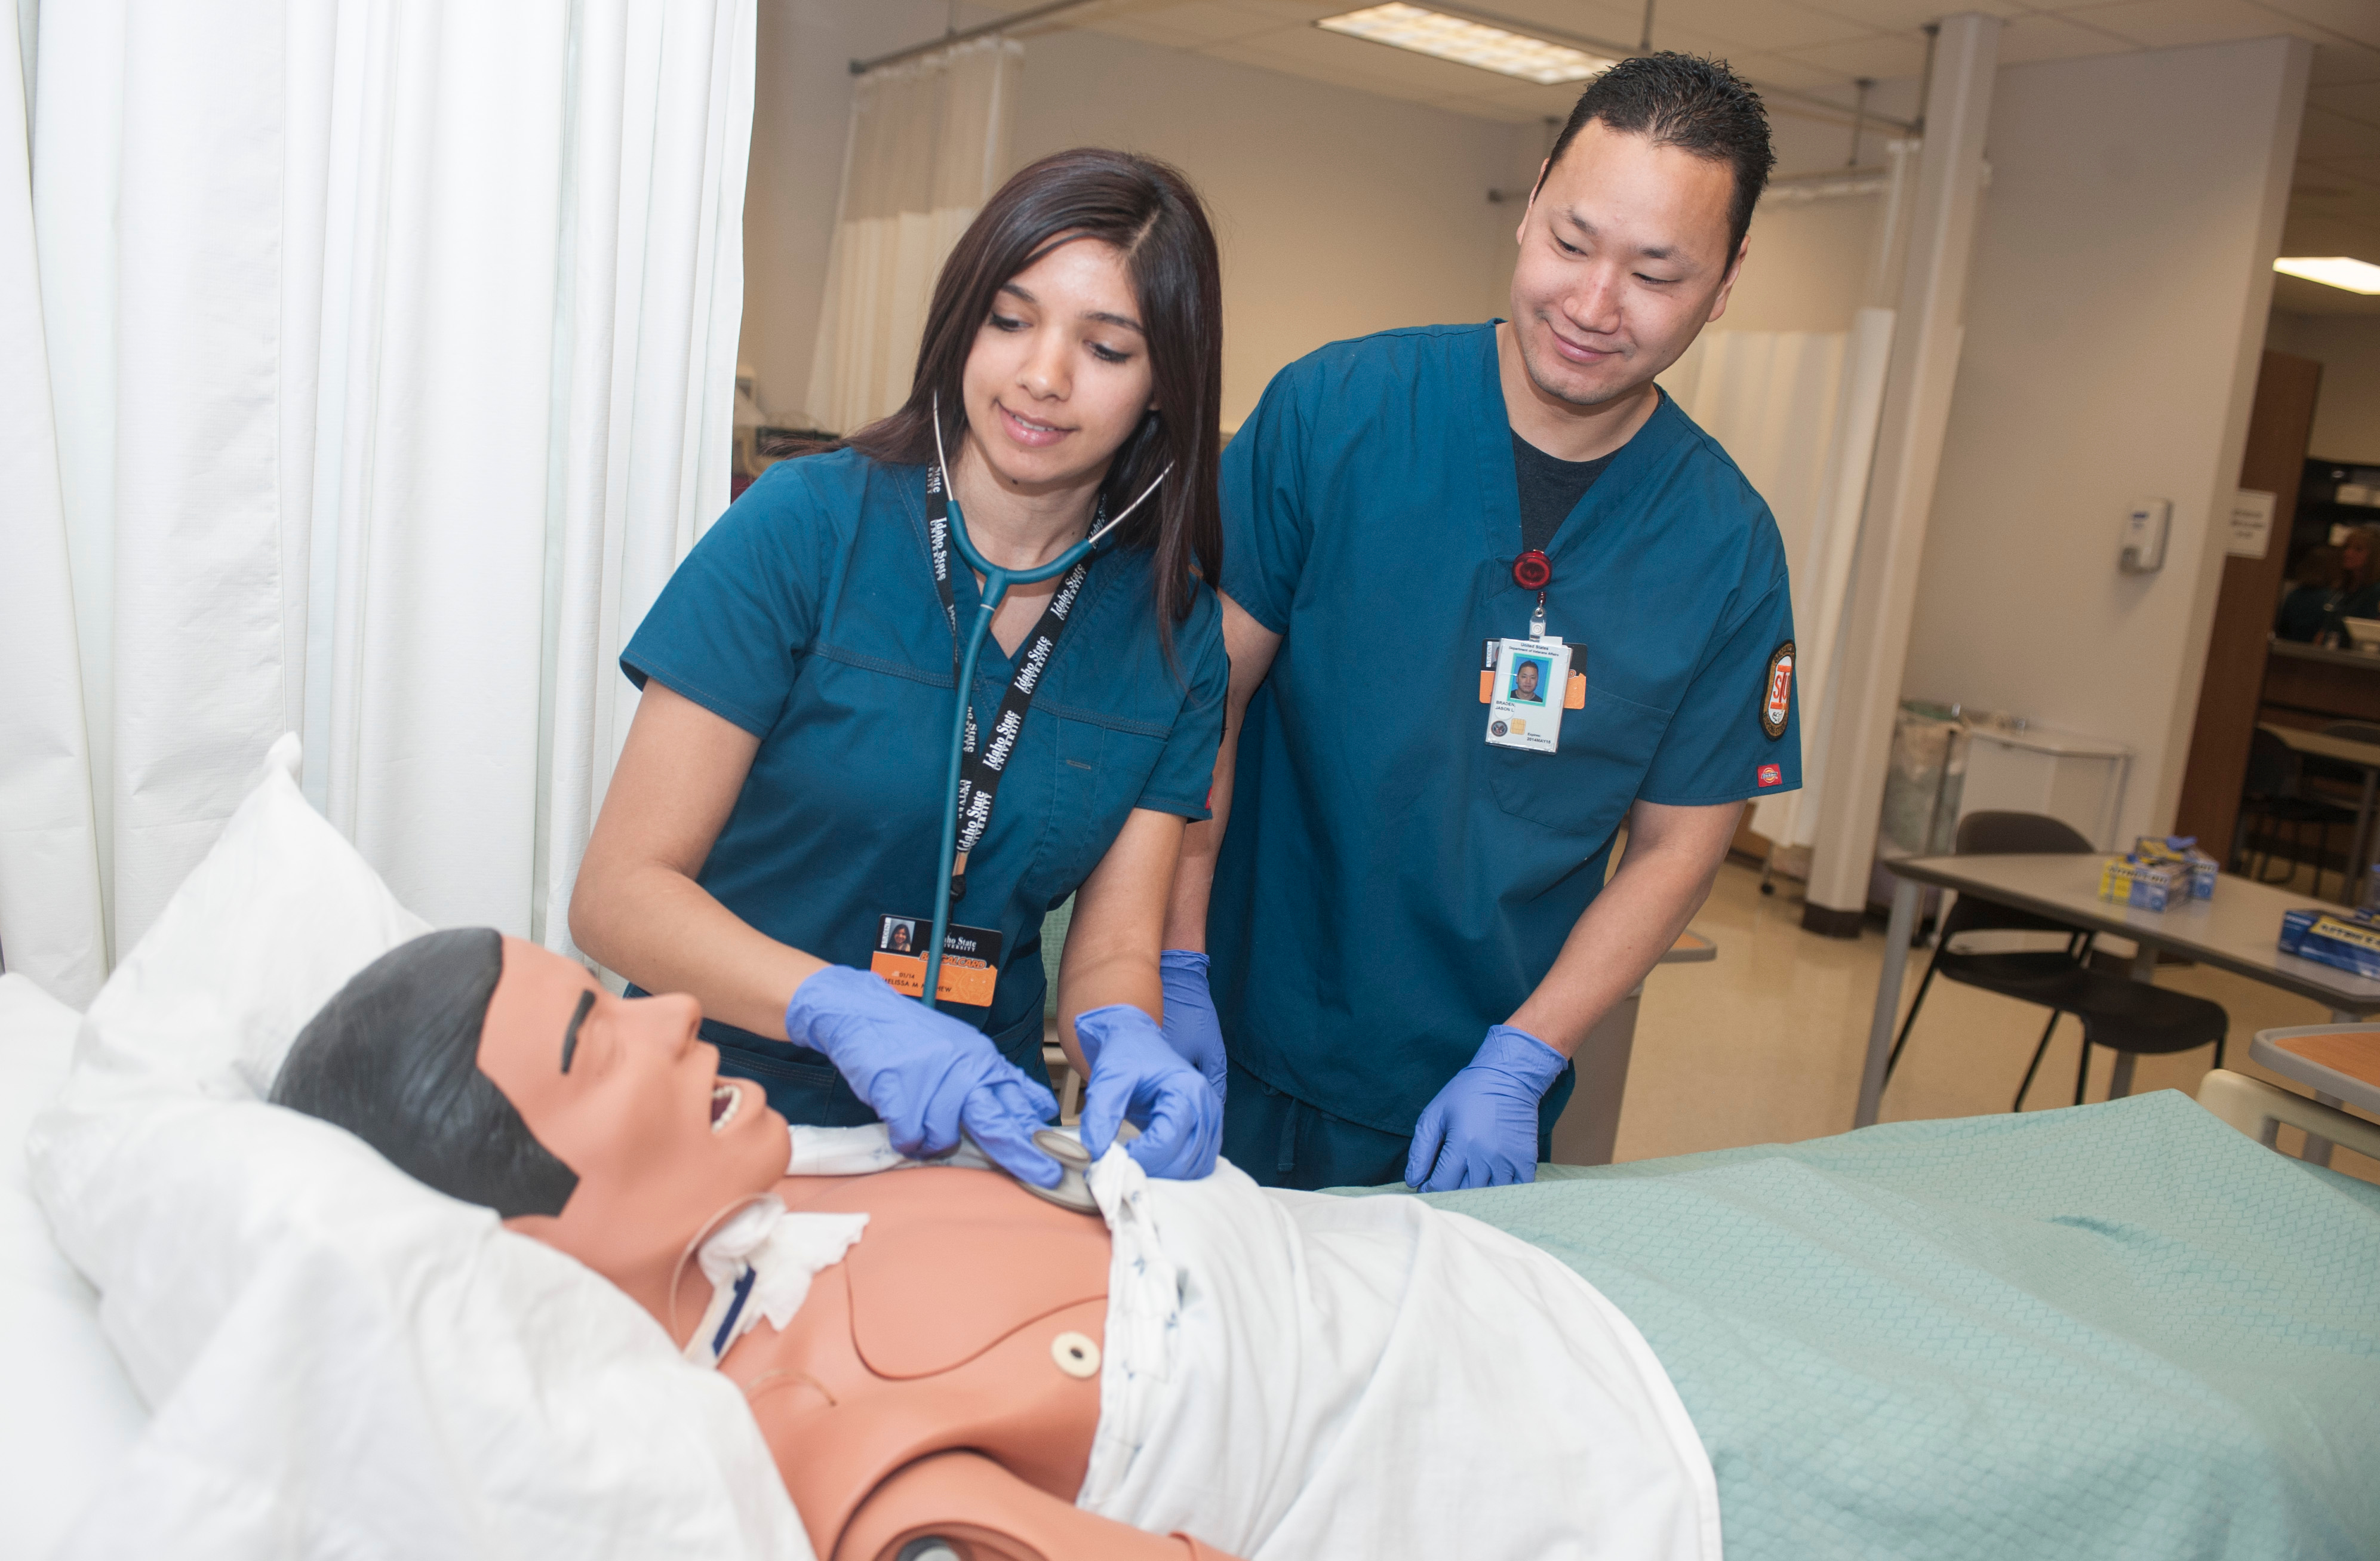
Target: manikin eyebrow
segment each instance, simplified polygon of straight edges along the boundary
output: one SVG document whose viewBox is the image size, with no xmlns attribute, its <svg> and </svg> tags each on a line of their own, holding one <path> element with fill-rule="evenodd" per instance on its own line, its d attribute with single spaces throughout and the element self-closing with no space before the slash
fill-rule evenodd
<svg viewBox="0 0 2380 1561">
<path fill-rule="evenodd" d="M 595 998 L 595 990 L 590 987 L 582 991 L 575 1010 L 565 1028 L 562 1047 L 560 1071 L 565 1074 L 569 1072 L 573 1062 L 581 1023 L 590 1010 Z"/>
<path fill-rule="evenodd" d="M 1145 335 L 1145 330 L 1140 322 L 1128 317 L 1103 311 L 1090 311 L 1081 317 L 1087 320 L 1111 324 Z M 1013 281 L 1002 284 L 999 291 L 1004 294 L 1013 295 L 1027 303 L 1038 305 L 1039 301 L 1034 295 Z"/>
</svg>

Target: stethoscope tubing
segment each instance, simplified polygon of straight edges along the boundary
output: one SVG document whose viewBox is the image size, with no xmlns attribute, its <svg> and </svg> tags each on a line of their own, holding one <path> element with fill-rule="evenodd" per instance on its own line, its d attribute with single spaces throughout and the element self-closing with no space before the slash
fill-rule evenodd
<svg viewBox="0 0 2380 1561">
<path fill-rule="evenodd" d="M 950 913 L 952 883 L 960 801 L 960 783 L 970 694 L 983 640 L 1006 593 L 1014 585 L 1031 585 L 1068 572 L 1152 495 L 1172 469 L 1170 462 L 1147 489 L 1110 522 L 1070 547 L 1052 562 L 1026 570 L 1011 570 L 993 564 L 972 547 L 952 484 L 943 446 L 937 393 L 932 407 L 937 460 L 952 540 L 962 560 L 984 577 L 978 607 L 963 648 L 946 768 L 946 796 L 937 863 L 935 906 L 920 1000 L 929 1009 L 938 1008 L 937 993 Z"/>
</svg>

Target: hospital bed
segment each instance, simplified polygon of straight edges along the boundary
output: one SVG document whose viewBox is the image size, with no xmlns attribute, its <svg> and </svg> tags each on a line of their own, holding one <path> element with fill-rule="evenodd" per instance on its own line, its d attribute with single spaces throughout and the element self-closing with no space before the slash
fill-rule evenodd
<svg viewBox="0 0 2380 1561">
<path fill-rule="evenodd" d="M 2081 1532 L 2115 1513 L 2141 1513 L 2137 1555 L 2204 1555 L 2204 1524 L 2264 1521 L 2293 1488 L 2289 1467 L 2246 1432 L 2240 1405 L 2178 1405 L 2193 1390 L 2093 1307 L 2116 1307 L 2135 1286 L 2182 1280 L 2158 1220 L 2192 1217 L 2190 1204 L 2131 1207 L 2119 1182 L 2225 1191 L 2206 1209 L 2283 1211 L 2348 1265 L 2263 1276 L 2250 1310 L 2320 1330 L 2338 1319 L 2318 1315 L 2343 1287 L 2370 1302 L 2377 1271 L 2352 1265 L 2380 1240 L 2380 1189 L 2256 1148 L 2283 1122 L 2380 1156 L 2380 1128 L 2254 1081 L 2212 1073 L 2200 1108 L 2170 1092 L 2063 1111 L 1888 1126 L 1831 1139 L 1603 1168 L 1545 1167 L 1537 1187 L 1435 1197 L 1525 1238 L 1579 1269 L 1637 1322 L 1677 1382 L 1718 1471 L 1730 1558 L 1893 1553 L 1839 1543 L 1844 1506 L 1880 1502 L 1910 1528 L 1902 1555 L 2051 1555 L 2024 1535 L 1979 1533 L 1962 1518 L 1961 1483 L 2039 1479 L 2032 1503 L 2046 1522 Z M 57 1252 L 27 1191 L 21 1145 L 30 1118 L 65 1075 L 78 1018 L 18 976 L 0 977 L 0 1555 L 43 1555 L 133 1446 L 147 1417 L 98 1325 L 97 1297 Z M 2362 1409 L 2325 1402 L 2322 1353 L 2259 1346 L 2233 1385 L 2243 1402 L 2262 1386 L 2296 1410 L 2316 1441 L 2372 1418 L 2367 1381 L 2343 1381 Z M 2206 1436 L 2173 1438 L 2168 1458 L 2143 1458 L 2135 1435 L 2119 1468 L 2091 1445 L 2110 1412 L 2206 1425 Z M 2058 1272 L 2031 1272 L 2009 1235 L 2027 1202 L 2058 1204 L 2095 1210 L 2049 1220 L 2073 1237 Z M 2022 1380 L 2040 1356 L 2048 1338 L 2094 1393 L 2110 1377 L 2132 1385 L 2128 1404 L 2057 1403 L 2060 1384 Z M 1879 1325 L 1851 1357 L 1807 1321 L 1872 1302 Z M 2327 1446 L 2332 1457 L 2371 1474 L 2378 1442 L 2344 1435 Z M 1673 1238 L 1681 1224 L 1725 1238 L 1685 1250 Z M 2069 1416 L 2046 1431 L 2029 1422 L 2047 1402 Z M 1836 1434 L 1807 1434 L 1815 1412 Z M 2008 1348 L 1997 1364 L 1973 1350 Z"/>
</svg>

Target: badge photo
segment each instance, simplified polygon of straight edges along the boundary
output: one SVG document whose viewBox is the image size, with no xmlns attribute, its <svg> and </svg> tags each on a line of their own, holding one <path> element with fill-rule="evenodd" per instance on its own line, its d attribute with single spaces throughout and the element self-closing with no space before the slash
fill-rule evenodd
<svg viewBox="0 0 2380 1561">
<path fill-rule="evenodd" d="M 1491 696 L 1486 741 L 1491 744 L 1544 753 L 1558 751 L 1561 723 L 1560 711 L 1568 703 L 1572 647 L 1550 636 L 1544 639 L 1505 639 L 1494 641 L 1493 667 L 1486 683 Z"/>
<path fill-rule="evenodd" d="M 1795 643 L 1790 640 L 1779 646 L 1768 659 L 1760 710 L 1762 731 L 1771 741 L 1781 738 L 1789 722 L 1791 708 L 1791 692 L 1795 650 Z"/>
<path fill-rule="evenodd" d="M 1003 938 L 998 931 L 952 924 L 946 930 L 943 959 L 937 981 L 937 1000 L 970 1007 L 990 1007 L 996 990 Z M 929 918 L 881 915 L 869 968 L 905 996 L 917 997 L 922 993 L 927 962 L 925 945 L 932 931 Z"/>
</svg>

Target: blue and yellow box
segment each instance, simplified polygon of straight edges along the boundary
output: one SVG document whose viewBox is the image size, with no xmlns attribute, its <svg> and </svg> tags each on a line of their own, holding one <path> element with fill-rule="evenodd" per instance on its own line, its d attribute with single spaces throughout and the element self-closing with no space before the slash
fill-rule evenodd
<svg viewBox="0 0 2380 1561">
<path fill-rule="evenodd" d="M 2217 859 L 2196 847 L 2195 837 L 2143 837 L 2137 839 L 2131 856 L 2136 861 L 2178 863 L 2185 868 L 2189 897 L 2203 900 L 2212 897 L 2218 870 Z"/>
<path fill-rule="evenodd" d="M 2380 978 L 2380 916 L 2367 912 L 2337 912 L 2302 907 L 2284 913 L 2279 941 L 2280 950 L 2362 976 Z"/>
<path fill-rule="evenodd" d="M 2190 891 L 2187 864 L 2174 861 L 2143 861 L 2135 856 L 2111 857 L 2103 865 L 2097 891 L 2099 897 L 2136 908 L 2163 912 L 2174 902 L 2187 897 Z"/>
</svg>

